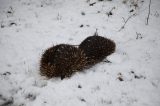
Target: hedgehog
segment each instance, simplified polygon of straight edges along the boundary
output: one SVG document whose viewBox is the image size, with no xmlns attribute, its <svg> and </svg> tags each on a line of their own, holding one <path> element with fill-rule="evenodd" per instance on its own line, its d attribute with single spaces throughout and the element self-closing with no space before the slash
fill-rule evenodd
<svg viewBox="0 0 160 106">
<path fill-rule="evenodd" d="M 41 75 L 48 77 L 48 78 L 59 77 L 62 79 L 69 77 L 75 72 L 83 70 L 85 68 L 87 61 L 85 54 L 82 50 L 74 46 L 67 44 L 61 44 L 51 47 L 44 52 L 40 61 L 40 71 Z"/>
<path fill-rule="evenodd" d="M 80 49 L 83 50 L 86 55 L 87 59 L 87 65 L 90 66 L 94 65 L 99 62 L 103 61 L 103 59 L 104 59 L 108 56 L 115 52 L 116 45 L 114 41 L 111 40 L 101 36 L 97 36 L 99 35 L 96 33 L 92 36 L 87 37 L 85 40 L 83 40 L 79 46 Z"/>
</svg>

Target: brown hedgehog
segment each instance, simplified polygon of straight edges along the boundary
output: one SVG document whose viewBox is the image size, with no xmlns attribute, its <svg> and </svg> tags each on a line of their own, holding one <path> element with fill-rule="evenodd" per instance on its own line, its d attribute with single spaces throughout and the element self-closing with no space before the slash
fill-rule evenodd
<svg viewBox="0 0 160 106">
<path fill-rule="evenodd" d="M 115 52 L 116 44 L 115 45 L 114 41 L 111 40 L 101 36 L 98 36 L 98 35 L 96 32 L 94 36 L 90 36 L 88 37 L 83 41 L 82 42 L 79 46 L 79 48 L 83 50 L 86 55 L 88 63 L 87 61 L 87 64 L 89 66 L 91 66 L 101 61 L 107 56 Z"/>
<path fill-rule="evenodd" d="M 46 50 L 42 56 L 40 63 L 40 69 L 41 75 L 47 76 L 48 78 L 57 77 L 61 77 L 61 79 L 65 78 L 66 77 L 70 77 L 74 72 L 82 70 L 86 65 L 86 57 L 84 53 L 81 49 L 75 47 L 67 44 L 61 44 L 52 47 Z"/>
</svg>

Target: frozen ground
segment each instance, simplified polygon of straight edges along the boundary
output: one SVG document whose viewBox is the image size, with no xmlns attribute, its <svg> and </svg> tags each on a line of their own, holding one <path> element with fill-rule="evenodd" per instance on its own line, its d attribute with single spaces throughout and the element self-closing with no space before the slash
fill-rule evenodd
<svg viewBox="0 0 160 106">
<path fill-rule="evenodd" d="M 151 8 L 149 21 L 149 25 L 146 25 L 146 18 L 148 14 L 149 4 L 149 0 L 125 0 L 128 2 L 123 2 L 124 0 L 106 0 L 102 1 L 94 0 L 0 0 L 0 106 L 160 106 L 160 28 L 160 0 L 152 0 L 151 4 Z M 74 44 L 77 45 L 85 38 L 92 35 L 96 30 L 97 27 L 99 35 L 109 38 L 115 41 L 117 45 L 116 52 L 107 58 L 113 63 L 102 62 L 87 70 L 82 73 L 77 73 L 70 78 L 62 80 L 54 78 L 49 80 L 39 75 L 39 61 L 42 53 L 50 46 L 62 43 Z M 130 17 L 124 28 L 121 29 L 128 17 Z"/>
</svg>

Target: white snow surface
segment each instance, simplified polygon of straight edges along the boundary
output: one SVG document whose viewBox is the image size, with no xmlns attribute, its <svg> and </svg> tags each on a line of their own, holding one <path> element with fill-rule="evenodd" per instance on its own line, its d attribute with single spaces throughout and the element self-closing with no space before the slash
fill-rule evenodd
<svg viewBox="0 0 160 106">
<path fill-rule="evenodd" d="M 148 15 L 149 7 L 149 0 L 106 0 L 102 1 L 94 0 L 0 0 L 0 78 L 0 106 L 160 106 L 160 28 L 160 0 L 152 0 L 151 5 L 148 25 L 146 25 L 146 19 Z M 101 62 L 89 69 L 87 69 L 82 72 L 78 72 L 71 77 L 63 80 L 56 78 L 48 79 L 39 74 L 39 64 L 41 56 L 46 49 L 54 45 L 60 44 L 62 43 L 76 45 L 80 44 L 86 37 L 91 36 L 95 33 L 96 29 L 98 29 L 98 35 L 114 40 L 116 43 L 116 49 L 115 53 L 105 58 L 112 62 L 111 63 Z M 131 16 L 122 30 L 121 27 L 125 24 L 123 23 Z M 111 9 L 112 15 L 107 15 Z M 91 3 L 95 3 L 91 7 Z"/>
</svg>

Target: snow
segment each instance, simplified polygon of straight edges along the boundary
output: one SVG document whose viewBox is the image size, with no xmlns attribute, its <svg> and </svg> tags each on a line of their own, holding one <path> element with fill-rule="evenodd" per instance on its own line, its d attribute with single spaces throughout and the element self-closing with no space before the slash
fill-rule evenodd
<svg viewBox="0 0 160 106">
<path fill-rule="evenodd" d="M 148 14 L 148 10 L 149 0 L 106 0 L 102 1 L 94 0 L 0 0 L 0 68 L 0 106 L 160 106 L 160 69 L 159 65 L 160 61 L 160 35 L 160 0 L 152 0 L 151 5 L 151 12 L 149 20 L 149 25 L 146 25 L 146 18 Z M 111 63 L 102 62 L 96 65 L 91 68 L 75 74 L 70 78 L 62 80 L 59 78 L 48 79 L 39 75 L 39 63 L 41 55 L 45 50 L 53 45 L 64 43 L 75 45 L 79 44 L 87 37 L 93 35 L 97 28 L 98 30 L 98 34 L 111 39 L 115 41 L 117 47 L 115 53 L 107 57 L 107 58 Z M 125 25 L 124 29 L 120 30 L 126 20 L 133 14 L 137 14 L 131 17 Z M 106 16 L 113 7 L 112 11 L 113 15 Z M 138 4 L 138 7 L 131 5 L 133 1 Z M 88 5 L 97 2 L 92 6 Z M 121 3 L 124 1 L 128 1 L 125 3 Z M 133 13 L 129 11 L 133 9 Z"/>
</svg>

